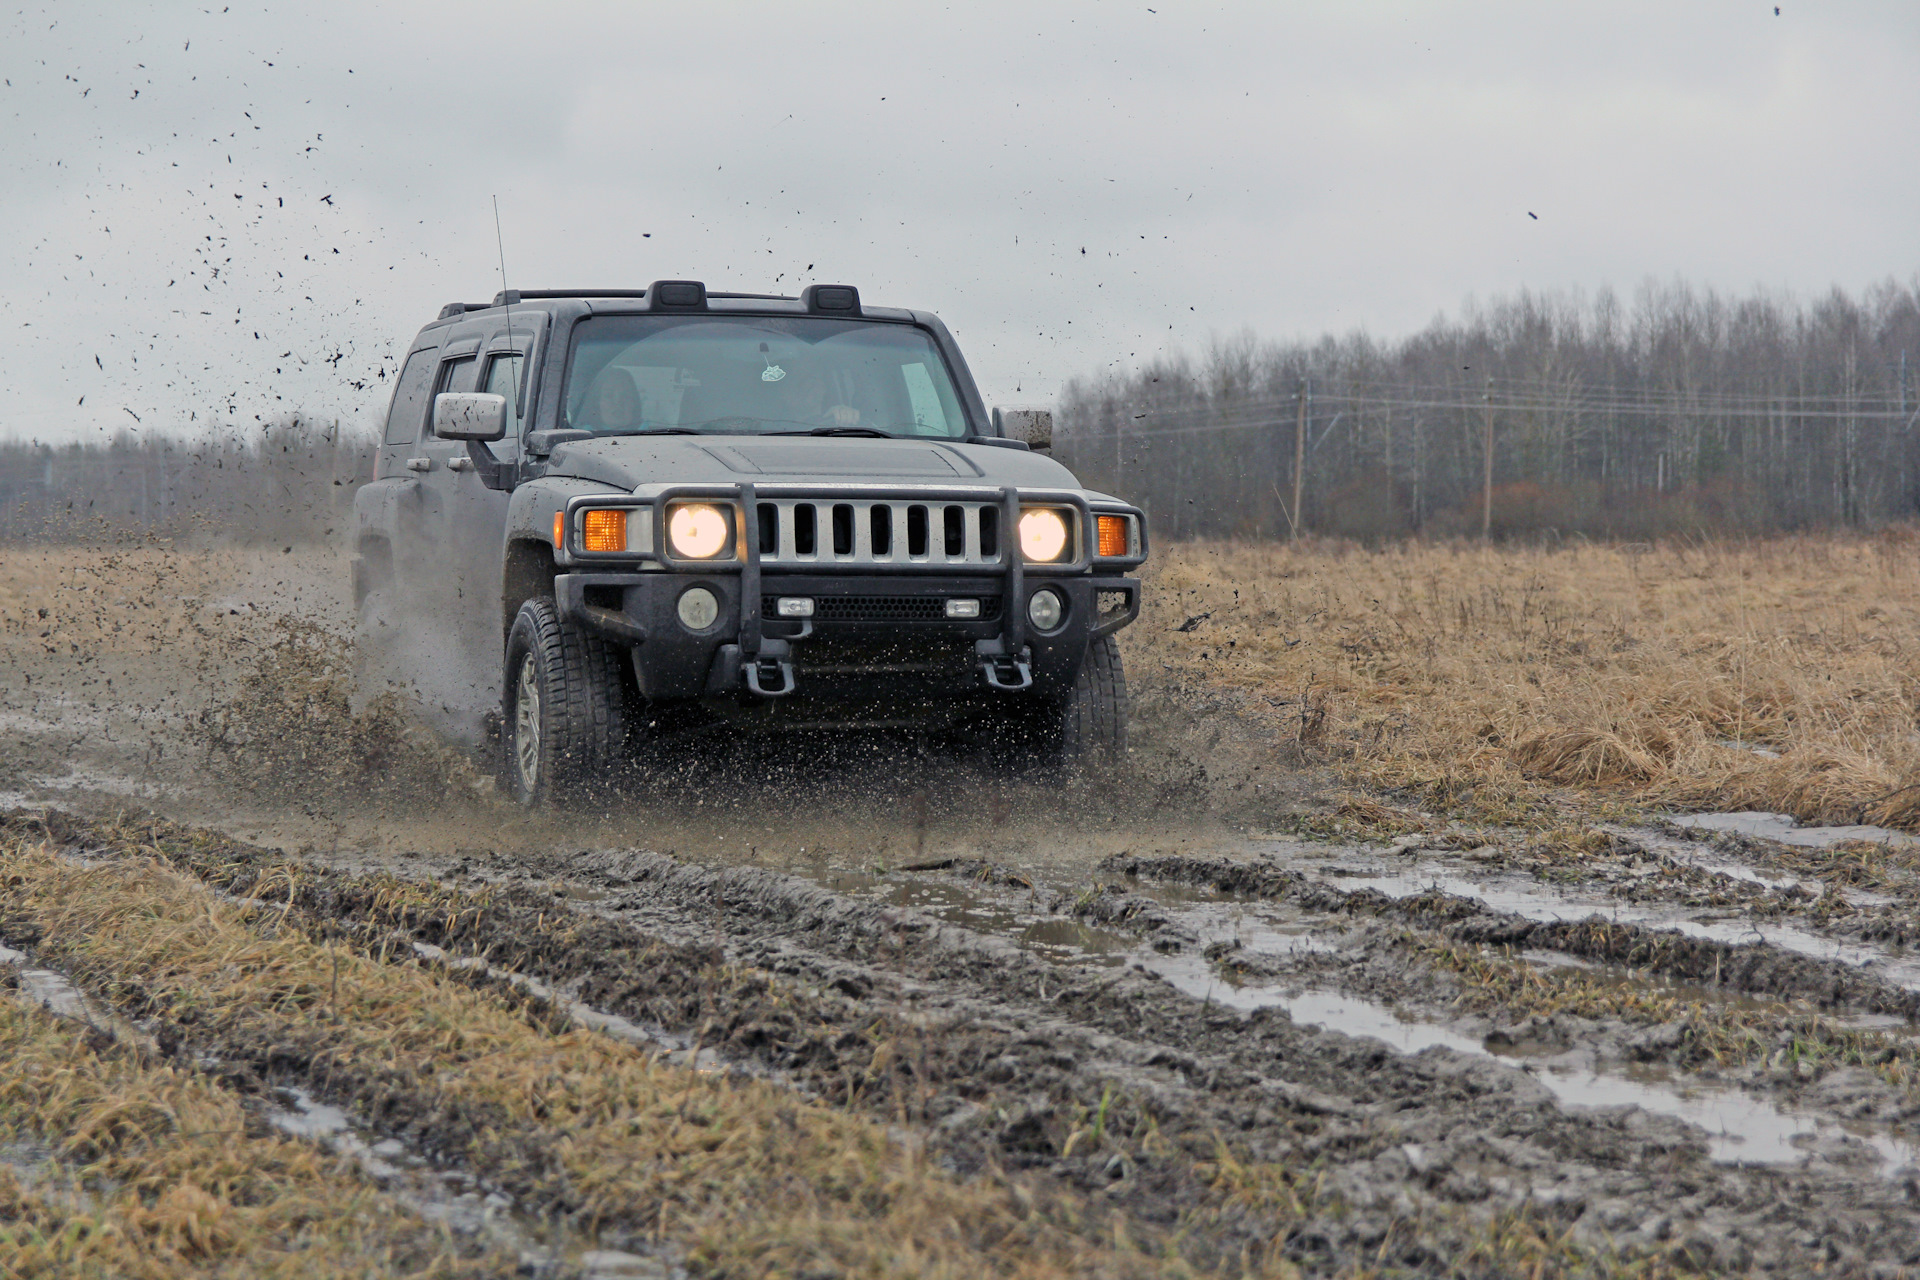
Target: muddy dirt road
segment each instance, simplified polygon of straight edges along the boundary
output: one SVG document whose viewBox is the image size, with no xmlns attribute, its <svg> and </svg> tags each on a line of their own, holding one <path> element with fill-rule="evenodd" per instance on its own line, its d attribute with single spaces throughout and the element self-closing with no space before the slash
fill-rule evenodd
<svg viewBox="0 0 1920 1280">
<path fill-rule="evenodd" d="M 96 869 L 156 860 L 225 896 L 280 902 L 280 918 L 388 964 L 480 963 L 527 982 L 606 1035 L 631 1029 L 667 1061 L 750 1080 L 883 1125 L 942 1179 L 1064 1199 L 1063 1221 L 1126 1258 L 1068 1251 L 1049 1274 L 1904 1274 L 1920 1265 L 1920 965 L 1907 952 L 1920 921 L 1920 841 L 1876 828 L 1817 830 L 1759 816 L 1671 815 L 1586 806 L 1512 826 L 1349 787 L 1280 732 L 1269 701 L 1137 665 L 1138 747 L 1123 773 L 1053 790 L 903 741 L 815 743 L 790 754 L 712 744 L 624 785 L 603 816 L 529 819 L 494 797 L 484 768 L 406 724 L 395 705 L 349 695 L 339 563 L 310 550 L 180 555 L 138 550 L 11 552 L 0 567 L 9 857 L 31 848 Z M 627 1209 L 587 1212 L 579 1174 L 476 1140 L 427 1099 L 208 1022 L 139 1005 L 31 887 L 10 890 L 0 941 L 147 1021 L 160 1043 L 350 1116 L 353 1133 L 466 1171 L 531 1221 L 570 1223 L 569 1247 L 538 1267 L 615 1275 L 617 1265 L 758 1273 Z M 842 1274 L 852 1256 L 827 1254 L 789 1274 Z"/>
</svg>

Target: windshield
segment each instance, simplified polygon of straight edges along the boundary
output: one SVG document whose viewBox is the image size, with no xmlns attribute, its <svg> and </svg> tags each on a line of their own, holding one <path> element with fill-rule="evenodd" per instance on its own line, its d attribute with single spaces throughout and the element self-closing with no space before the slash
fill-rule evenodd
<svg viewBox="0 0 1920 1280">
<path fill-rule="evenodd" d="M 802 317 L 618 316 L 589 318 L 576 325 L 566 393 L 567 427 L 608 435 L 677 431 L 707 434 L 835 434 L 959 438 L 968 434 L 965 418 L 945 365 L 928 334 L 906 325 Z"/>
</svg>

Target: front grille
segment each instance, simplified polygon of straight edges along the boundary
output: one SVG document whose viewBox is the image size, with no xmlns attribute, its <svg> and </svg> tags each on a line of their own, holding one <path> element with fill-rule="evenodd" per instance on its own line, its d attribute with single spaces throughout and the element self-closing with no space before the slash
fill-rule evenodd
<svg viewBox="0 0 1920 1280">
<path fill-rule="evenodd" d="M 857 595 L 853 596 L 813 596 L 815 603 L 814 622 L 895 622 L 946 621 L 945 596 L 905 595 Z M 1000 599 L 996 596 L 979 596 L 981 603 L 980 621 L 998 619 L 1000 612 Z M 799 621 L 778 618 L 776 594 L 763 594 L 762 599 L 762 618 L 768 621 Z"/>
<path fill-rule="evenodd" d="M 756 518 L 760 560 L 763 565 L 823 564 L 882 565 L 991 565 L 999 562 L 1001 554 L 1000 505 L 995 500 L 931 503 L 850 500 L 782 500 L 757 502 Z"/>
</svg>

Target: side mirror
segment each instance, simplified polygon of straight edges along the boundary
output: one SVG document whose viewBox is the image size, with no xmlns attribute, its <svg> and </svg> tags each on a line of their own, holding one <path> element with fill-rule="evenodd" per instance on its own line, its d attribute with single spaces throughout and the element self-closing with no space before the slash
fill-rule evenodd
<svg viewBox="0 0 1920 1280">
<path fill-rule="evenodd" d="M 505 436 L 507 416 L 507 400 L 505 396 L 485 393 L 449 393 L 435 396 L 433 422 L 434 434 L 440 438 L 479 441 L 497 441 Z"/>
<path fill-rule="evenodd" d="M 1052 411 L 1047 408 L 1030 408 L 996 408 L 993 412 L 993 420 L 996 431 L 1001 437 L 1020 441 L 1037 451 L 1050 450 L 1052 443 Z"/>
</svg>

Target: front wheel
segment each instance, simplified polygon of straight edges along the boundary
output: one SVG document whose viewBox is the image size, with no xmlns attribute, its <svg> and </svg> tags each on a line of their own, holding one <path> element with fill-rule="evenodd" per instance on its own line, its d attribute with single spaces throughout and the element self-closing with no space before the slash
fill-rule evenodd
<svg viewBox="0 0 1920 1280">
<path fill-rule="evenodd" d="M 1112 635 L 1090 640 L 1078 677 L 1065 698 L 1041 700 L 1030 695 L 1011 695 L 989 721 L 996 741 L 993 754 L 1020 773 L 1032 768 L 1068 769 L 1114 760 L 1126 752 L 1128 696 L 1118 645 Z"/>
<path fill-rule="evenodd" d="M 1123 665 L 1115 636 L 1107 635 L 1091 641 L 1070 697 L 1057 711 L 1058 721 L 1053 727 L 1057 743 L 1055 755 L 1062 764 L 1116 760 L 1126 751 L 1129 704 Z"/>
<path fill-rule="evenodd" d="M 624 756 L 628 715 L 623 653 L 602 637 L 563 622 L 552 599 L 537 598 L 522 605 L 507 641 L 502 733 L 504 774 L 514 798 L 526 808 L 576 801 L 605 786 Z"/>
</svg>

